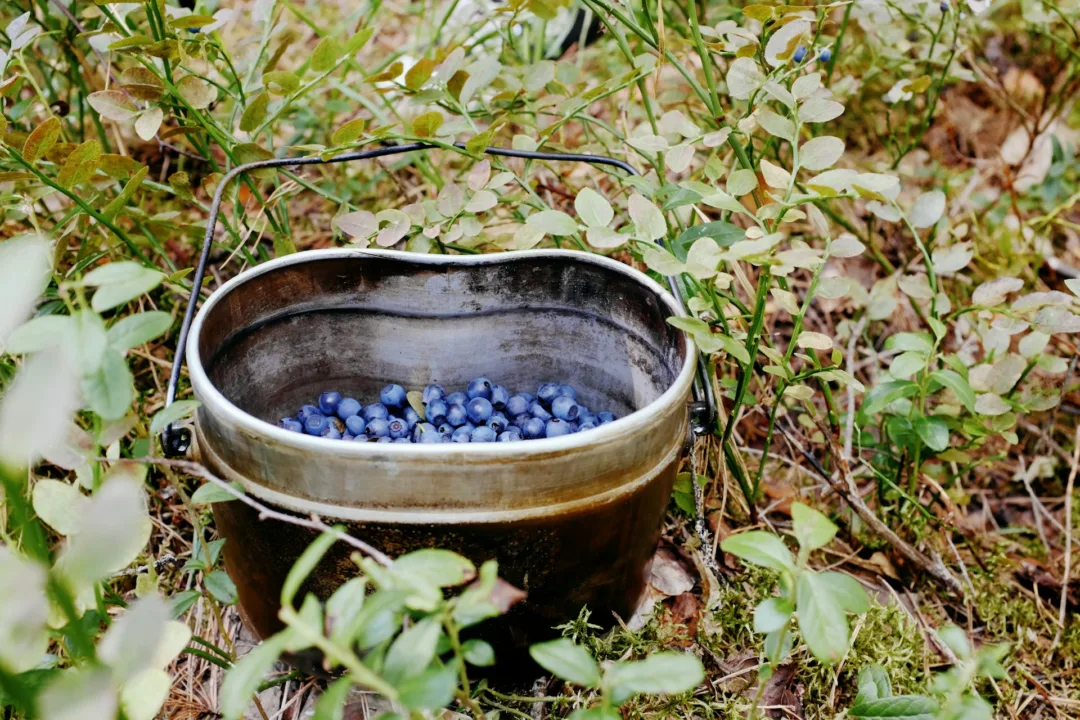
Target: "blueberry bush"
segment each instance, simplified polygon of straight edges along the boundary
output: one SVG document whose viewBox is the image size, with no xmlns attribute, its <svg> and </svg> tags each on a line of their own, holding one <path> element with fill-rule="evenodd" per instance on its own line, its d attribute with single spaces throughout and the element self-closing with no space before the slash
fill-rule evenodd
<svg viewBox="0 0 1080 720">
<path fill-rule="evenodd" d="M 1080 325 L 1080 5 L 1074 0 L 846 0 L 830 3 L 609 0 L 425 0 L 413 3 L 322 3 L 303 0 L 154 0 L 130 3 L 4 0 L 0 23 L 0 708 L 12 718 L 300 717 L 464 715 L 604 719 L 673 717 L 950 718 L 1080 717 L 1076 478 L 1080 464 L 1080 378 L 1076 371 Z M 674 276 L 689 313 L 668 321 L 696 341 L 719 413 L 683 460 L 641 608 L 603 632 L 583 613 L 530 652 L 542 681 L 525 690 L 478 679 L 497 658 L 488 644 L 460 633 L 510 609 L 522 592 L 499 579 L 496 567 L 433 548 L 393 559 L 315 518 L 296 520 L 323 532 L 292 571 L 281 598 L 284 630 L 253 647 L 240 624 L 209 502 L 256 502 L 193 461 L 164 459 L 157 435 L 198 407 L 183 378 L 179 400 L 165 407 L 165 389 L 185 306 L 243 270 L 275 257 L 325 247 L 392 248 L 417 253 L 468 254 L 561 248 L 607 255 L 655 277 Z M 464 389 L 386 387 L 379 398 L 343 398 L 332 388 L 280 424 L 287 430 L 388 442 L 529 440 L 618 421 L 610 414 L 581 406 L 556 376 L 542 387 L 506 389 L 483 378 Z M 268 158 L 319 157 L 413 141 L 429 149 L 374 161 L 250 171 L 226 189 L 206 283 L 195 288 L 191 274 L 215 189 L 236 165 Z M 332 543 L 351 544 L 356 577 L 323 602 L 298 590 Z M 485 146 L 609 155 L 635 167 L 636 176 L 618 169 L 484 155 Z M 329 678 L 312 679 L 280 661 L 316 652 Z"/>
</svg>

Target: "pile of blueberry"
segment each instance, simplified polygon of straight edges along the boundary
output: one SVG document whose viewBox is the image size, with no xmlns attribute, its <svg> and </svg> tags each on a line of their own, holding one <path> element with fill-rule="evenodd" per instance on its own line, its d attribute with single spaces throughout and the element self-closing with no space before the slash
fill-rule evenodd
<svg viewBox="0 0 1080 720">
<path fill-rule="evenodd" d="M 505 387 L 480 376 L 470 382 L 465 392 L 447 393 L 439 384 L 431 384 L 411 402 L 404 388 L 396 383 L 382 388 L 379 401 L 367 405 L 337 392 L 326 392 L 320 395 L 316 405 L 303 405 L 295 417 L 281 418 L 278 426 L 295 432 L 335 439 L 385 443 L 504 442 L 555 437 L 588 430 L 613 421 L 616 417 L 610 412 L 593 413 L 577 401 L 574 387 L 552 383 L 541 383 L 535 395 L 528 393 L 511 394 Z"/>
</svg>

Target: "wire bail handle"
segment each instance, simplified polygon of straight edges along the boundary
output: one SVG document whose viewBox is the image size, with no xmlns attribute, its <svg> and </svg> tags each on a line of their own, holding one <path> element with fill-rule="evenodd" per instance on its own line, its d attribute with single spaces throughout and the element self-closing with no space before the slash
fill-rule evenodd
<svg viewBox="0 0 1080 720">
<path fill-rule="evenodd" d="M 412 143 L 341 154 L 333 157 L 277 158 L 253 162 L 237 166 L 227 173 L 217 185 L 210 209 L 205 235 L 193 279 L 192 290 L 181 327 L 167 389 L 165 408 L 174 402 L 185 357 L 186 344 L 197 305 L 199 292 L 205 275 L 224 192 L 230 182 L 242 173 L 261 169 L 338 163 L 379 158 L 428 149 L 438 149 L 442 146 L 425 143 Z M 715 398 L 709 387 L 708 373 L 704 360 L 699 354 L 697 371 L 692 391 L 694 400 L 689 405 L 691 429 L 695 435 L 705 434 L 712 427 L 716 416 Z M 633 176 L 640 174 L 629 163 L 615 158 L 599 155 L 528 151 L 494 147 L 486 147 L 482 152 L 487 155 L 535 160 L 582 162 L 593 165 L 616 167 Z M 186 454 L 191 444 L 191 432 L 186 428 L 176 428 L 170 423 L 161 434 L 162 445 L 167 457 L 177 457 Z M 667 276 L 667 282 L 682 315 L 688 315 L 676 276 Z M 465 150 L 465 143 L 455 143 L 454 147 Z M 665 238 L 661 237 L 655 241 L 663 247 Z"/>
</svg>

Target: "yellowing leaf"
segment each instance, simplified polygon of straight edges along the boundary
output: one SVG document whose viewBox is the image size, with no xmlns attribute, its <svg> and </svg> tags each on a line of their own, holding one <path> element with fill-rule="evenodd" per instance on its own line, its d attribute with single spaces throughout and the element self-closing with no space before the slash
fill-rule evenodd
<svg viewBox="0 0 1080 720">
<path fill-rule="evenodd" d="M 32 163 L 45 155 L 56 143 L 62 128 L 61 121 L 54 115 L 46 120 L 30 133 L 23 146 L 23 156 L 25 160 Z"/>
<path fill-rule="evenodd" d="M 346 47 L 335 37 L 329 36 L 322 39 L 316 48 L 312 56 L 311 63 L 311 69 L 316 72 L 321 73 L 331 69 L 346 51 Z"/>
<path fill-rule="evenodd" d="M 187 75 L 180 79 L 176 87 L 182 98 L 195 109 L 205 109 L 217 99 L 217 89 L 209 83 L 193 75 Z"/>
<path fill-rule="evenodd" d="M 414 119 L 413 124 L 413 132 L 416 137 L 426 138 L 433 137 L 443 122 L 443 115 L 437 111 L 432 111 L 423 114 Z"/>
<path fill-rule="evenodd" d="M 87 102 L 103 117 L 118 122 L 124 122 L 134 119 L 137 111 L 124 92 L 113 90 L 94 92 L 87 96 Z"/>
<path fill-rule="evenodd" d="M 417 62 L 405 75 L 405 84 L 408 89 L 414 91 L 419 91 L 430 78 L 437 64 L 435 60 L 428 58 L 424 58 Z"/>
</svg>

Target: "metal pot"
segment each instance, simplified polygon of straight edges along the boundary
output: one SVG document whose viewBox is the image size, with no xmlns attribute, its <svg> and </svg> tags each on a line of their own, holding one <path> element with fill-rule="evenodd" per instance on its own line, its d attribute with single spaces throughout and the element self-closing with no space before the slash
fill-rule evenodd
<svg viewBox="0 0 1080 720">
<path fill-rule="evenodd" d="M 547 636 L 587 605 L 598 622 L 629 616 L 642 592 L 682 450 L 688 441 L 687 409 L 698 353 L 688 337 L 665 322 L 682 309 L 674 297 L 642 273 L 607 258 L 575 251 L 540 251 L 468 256 L 421 255 L 394 251 L 326 250 L 292 254 L 243 272 L 214 292 L 198 313 L 187 338 L 186 353 L 194 395 L 201 403 L 194 426 L 201 460 L 219 476 L 241 483 L 248 494 L 278 510 L 338 523 L 391 556 L 428 546 L 457 551 L 477 563 L 496 558 L 502 576 L 529 594 L 497 630 L 501 646 L 521 647 Z M 408 445 L 334 441 L 281 430 L 275 422 L 330 388 L 364 400 L 392 381 L 416 389 L 433 381 L 457 389 L 479 374 L 496 379 L 516 391 L 549 380 L 572 383 L 588 407 L 612 409 L 620 419 L 590 431 L 556 438 L 512 443 Z M 226 538 L 225 565 L 238 587 L 241 614 L 260 637 L 276 631 L 279 590 L 290 567 L 315 535 L 305 528 L 258 517 L 258 512 L 240 502 L 214 504 L 218 531 Z M 356 570 L 340 542 L 311 575 L 306 590 L 325 598 Z"/>
</svg>

